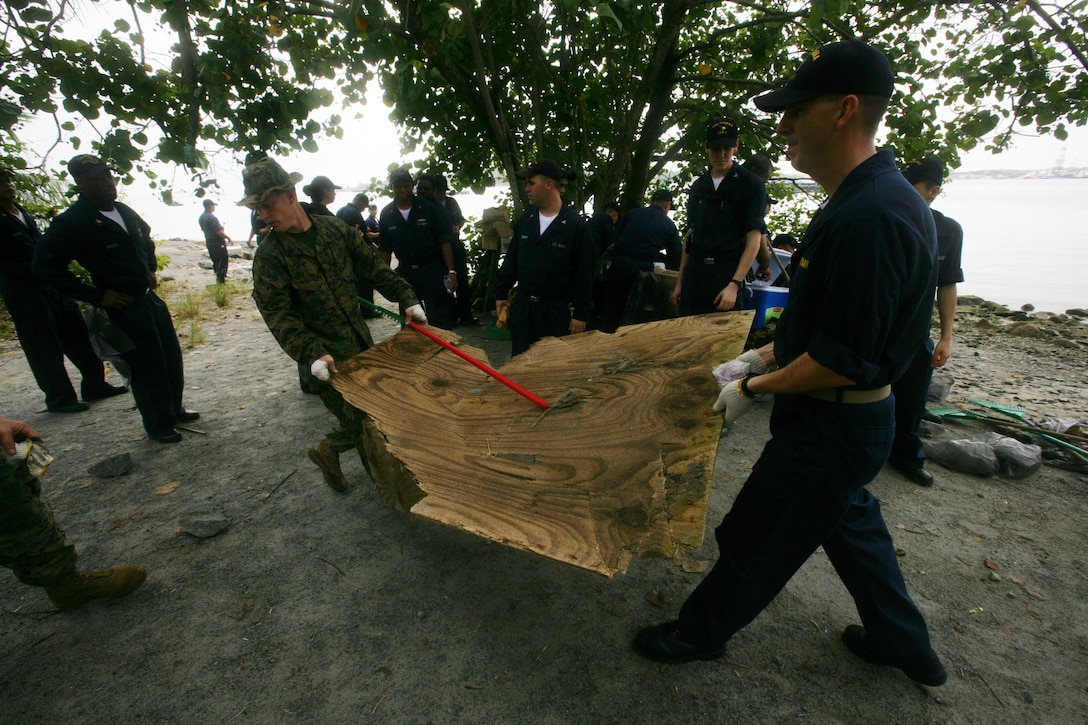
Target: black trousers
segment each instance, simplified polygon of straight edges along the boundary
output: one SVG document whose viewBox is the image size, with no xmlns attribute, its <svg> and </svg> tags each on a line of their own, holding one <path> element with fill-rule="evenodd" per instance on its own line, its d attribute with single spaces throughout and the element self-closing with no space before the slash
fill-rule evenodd
<svg viewBox="0 0 1088 725">
<path fill-rule="evenodd" d="M 146 295 L 134 299 L 131 306 L 122 310 L 107 310 L 111 319 L 130 339 L 136 347 L 122 356 L 131 368 L 131 389 L 148 435 L 154 437 L 169 434 L 177 424 L 177 414 L 183 409 L 182 402 L 184 380 L 181 348 L 167 306 L 150 290 Z"/>
<path fill-rule="evenodd" d="M 457 276 L 458 288 L 455 294 L 458 320 L 463 323 L 469 322 L 473 318 L 472 305 L 472 296 L 470 285 L 467 251 L 465 245 L 460 239 L 456 239 L 451 244 L 454 266 Z"/>
<path fill-rule="evenodd" d="M 651 262 L 636 259 L 616 254 L 602 283 L 601 296 L 602 308 L 600 330 L 607 333 L 614 333 L 620 324 L 627 306 L 630 295 L 641 272 L 650 270 L 654 267 Z"/>
<path fill-rule="evenodd" d="M 700 259 L 689 259 L 688 265 L 684 268 L 679 306 L 679 311 L 681 316 L 719 312 L 714 303 L 715 296 L 731 281 L 736 270 L 737 259 L 708 265 Z M 751 309 L 743 289 L 737 291 L 737 303 L 732 310 Z"/>
<path fill-rule="evenodd" d="M 80 372 L 82 377 L 81 391 L 85 397 L 99 393 L 105 384 L 103 363 L 93 350 L 85 323 L 75 302 L 44 285 L 19 285 L 5 287 L 3 297 L 14 324 L 22 348 L 39 388 L 45 393 L 47 408 L 56 408 L 77 402 L 76 394 L 64 364 L 64 356 L 68 357 Z"/>
<path fill-rule="evenodd" d="M 425 309 L 429 324 L 445 329 L 453 329 L 458 321 L 454 297 L 446 290 L 443 279 L 447 271 L 441 261 L 435 260 L 416 269 L 403 263 L 398 266 L 397 271 L 412 287 Z M 458 279 L 459 284 L 463 281 Z"/>
<path fill-rule="evenodd" d="M 229 259 L 226 244 L 222 239 L 215 241 L 206 241 L 206 246 L 213 265 L 213 270 L 218 283 L 222 283 L 226 278 L 228 269 Z"/>
<path fill-rule="evenodd" d="M 569 334 L 571 316 L 568 304 L 560 300 L 533 300 L 531 296 L 518 292 L 511 303 L 509 325 L 511 333 L 512 355 L 517 355 L 529 349 L 532 344 L 544 337 L 553 336 L 557 337 Z"/>
<path fill-rule="evenodd" d="M 933 373 L 931 364 L 933 353 L 933 341 L 927 337 L 926 343 L 917 350 L 908 367 L 900 379 L 893 383 L 892 390 L 895 400 L 895 411 L 896 431 L 891 453 L 889 457 L 889 463 L 903 470 L 912 471 L 923 467 L 926 459 L 919 435 L 919 430 L 928 395 L 929 388 Z"/>
<path fill-rule="evenodd" d="M 894 433 L 893 399 L 867 404 L 840 404 L 821 401 L 802 395 L 779 395 L 771 416 L 771 438 L 716 533 L 720 559 L 680 609 L 680 629 L 690 641 L 720 645 L 755 618 L 772 600 L 817 548 L 822 547 L 854 600 L 862 622 L 877 650 L 892 656 L 911 656 L 928 652 L 930 645 L 926 624 L 906 590 L 893 543 L 883 519 L 878 501 L 865 487 L 876 475 L 886 461 Z"/>
</svg>

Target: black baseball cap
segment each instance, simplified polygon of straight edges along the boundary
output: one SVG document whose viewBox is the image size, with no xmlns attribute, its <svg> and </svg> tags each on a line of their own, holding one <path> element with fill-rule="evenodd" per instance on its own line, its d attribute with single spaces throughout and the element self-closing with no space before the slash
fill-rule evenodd
<svg viewBox="0 0 1088 725">
<path fill-rule="evenodd" d="M 849 40 L 825 45 L 808 54 L 798 69 L 782 88 L 755 98 L 754 103 L 760 110 L 771 112 L 780 111 L 789 106 L 826 94 L 848 94 L 869 95 L 890 98 L 894 87 L 894 75 L 887 59 L 881 51 L 859 40 Z"/>
<path fill-rule="evenodd" d="M 739 130 L 735 122 L 731 118 L 725 117 L 719 117 L 709 121 L 706 127 L 706 146 L 710 147 L 727 146 L 734 147 L 738 145 Z"/>
<path fill-rule="evenodd" d="M 391 172 L 389 179 L 390 186 L 393 186 L 414 183 L 413 178 L 409 170 L 405 168 L 401 168 Z"/>
<path fill-rule="evenodd" d="M 557 181 L 571 180 L 573 178 L 554 161 L 549 159 L 542 159 L 526 169 L 517 172 L 517 177 L 523 179 L 528 179 L 539 174 L 553 179 Z"/>
<path fill-rule="evenodd" d="M 912 185 L 923 181 L 938 186 L 943 183 L 945 168 L 943 162 L 933 157 L 925 157 L 909 163 L 902 171 L 903 175 Z"/>
<path fill-rule="evenodd" d="M 116 170 L 107 165 L 97 156 L 90 154 L 81 154 L 72 158 L 68 163 L 68 172 L 75 179 L 85 177 L 96 178 Z"/>
</svg>

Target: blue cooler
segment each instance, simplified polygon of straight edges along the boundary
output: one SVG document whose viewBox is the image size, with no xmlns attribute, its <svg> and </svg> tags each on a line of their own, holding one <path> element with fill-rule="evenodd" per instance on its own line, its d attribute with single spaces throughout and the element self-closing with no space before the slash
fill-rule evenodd
<svg viewBox="0 0 1088 725">
<path fill-rule="evenodd" d="M 755 312 L 752 323 L 751 332 L 766 327 L 768 321 L 775 319 L 780 315 L 788 299 L 789 288 L 764 285 L 751 284 L 746 287 L 746 294 L 750 296 L 746 302 L 746 306 Z"/>
</svg>

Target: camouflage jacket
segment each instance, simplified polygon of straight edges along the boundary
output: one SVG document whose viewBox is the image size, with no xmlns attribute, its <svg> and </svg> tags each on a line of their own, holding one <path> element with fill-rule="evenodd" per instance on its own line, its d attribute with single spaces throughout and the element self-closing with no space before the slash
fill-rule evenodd
<svg viewBox="0 0 1088 725">
<path fill-rule="evenodd" d="M 253 260 L 253 297 L 269 329 L 285 352 L 296 361 L 304 378 L 310 379 L 310 363 L 325 354 L 331 354 L 335 361 L 345 360 L 374 345 L 373 340 L 361 312 L 353 277 L 372 285 L 386 298 L 406 306 L 419 304 L 410 285 L 384 263 L 364 240 L 359 231 L 348 227 L 337 217 L 312 216 L 314 237 L 298 236 L 271 230 L 260 243 Z"/>
</svg>

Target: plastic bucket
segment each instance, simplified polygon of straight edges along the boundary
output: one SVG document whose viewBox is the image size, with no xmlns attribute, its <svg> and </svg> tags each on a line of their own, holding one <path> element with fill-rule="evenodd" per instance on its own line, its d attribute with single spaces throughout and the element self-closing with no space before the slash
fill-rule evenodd
<svg viewBox="0 0 1088 725">
<path fill-rule="evenodd" d="M 746 288 L 750 296 L 747 306 L 755 311 L 752 324 L 751 330 L 757 330 L 765 328 L 768 321 L 777 319 L 786 304 L 788 298 L 789 288 L 784 287 L 751 285 Z"/>
</svg>

